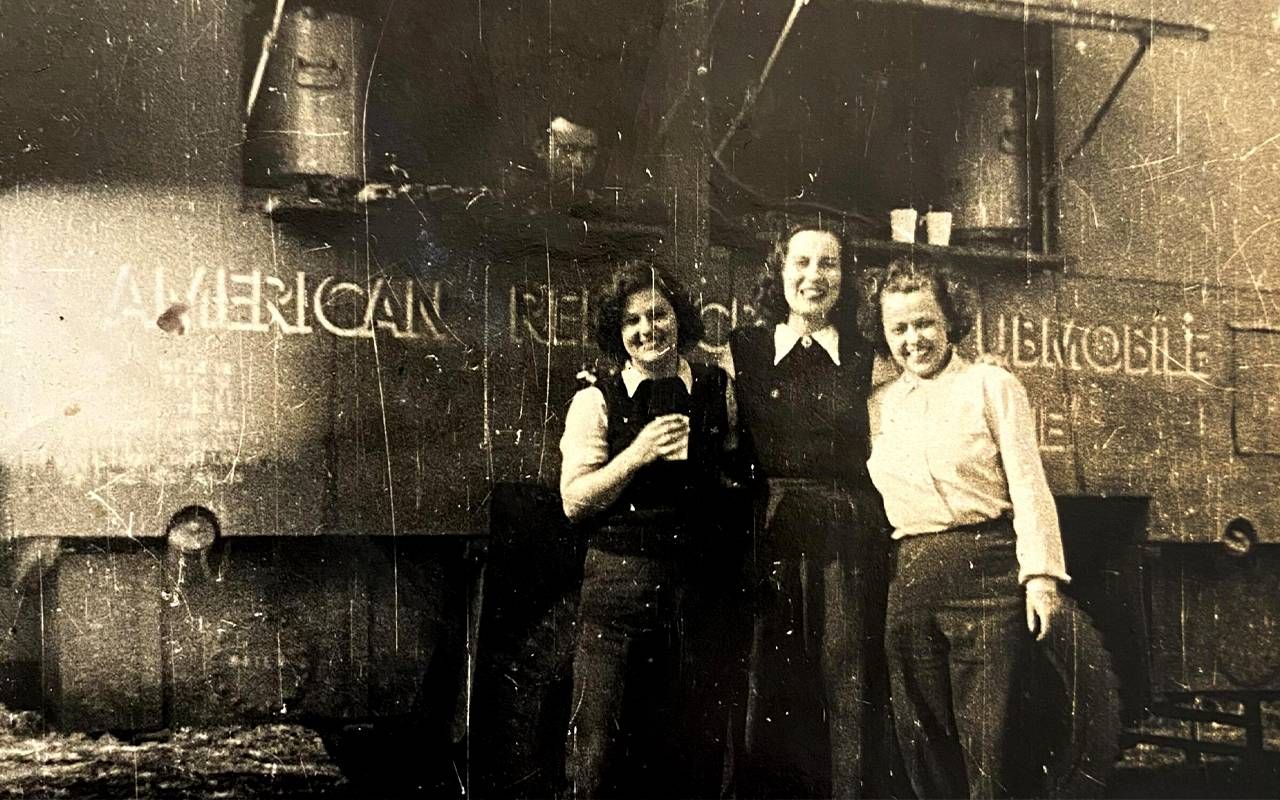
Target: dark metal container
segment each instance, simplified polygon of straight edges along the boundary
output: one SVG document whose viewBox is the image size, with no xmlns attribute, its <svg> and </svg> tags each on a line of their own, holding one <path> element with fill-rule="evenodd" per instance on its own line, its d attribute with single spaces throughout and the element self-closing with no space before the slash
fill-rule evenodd
<svg viewBox="0 0 1280 800">
<path fill-rule="evenodd" d="M 987 243 L 1018 247 L 1025 244 L 1030 227 L 1027 184 L 1028 159 L 1022 92 L 1010 86 L 979 86 L 969 91 L 960 107 L 957 120 L 956 143 L 948 168 L 949 207 L 953 214 L 953 237 L 957 243 Z"/>
<path fill-rule="evenodd" d="M 258 84 L 250 83 L 250 95 L 255 99 L 249 112 L 245 157 L 245 182 L 250 185 L 276 187 L 293 185 L 300 179 L 319 177 L 359 180 L 364 174 L 364 113 L 371 57 L 366 22 L 354 13 L 328 5 L 304 5 L 285 11 Z M 252 51 L 259 31 L 247 29 Z"/>
</svg>

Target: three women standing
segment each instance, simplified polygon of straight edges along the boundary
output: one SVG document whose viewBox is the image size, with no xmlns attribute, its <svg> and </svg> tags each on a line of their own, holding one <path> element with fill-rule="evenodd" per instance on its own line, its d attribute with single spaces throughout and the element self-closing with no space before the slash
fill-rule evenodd
<svg viewBox="0 0 1280 800">
<path fill-rule="evenodd" d="M 1031 632 L 1043 637 L 1059 612 L 1058 582 L 1067 580 L 1055 509 L 1038 455 L 1025 391 L 1009 372 L 964 360 L 954 350 L 972 326 L 973 314 L 945 271 L 896 261 L 868 306 L 864 338 L 855 327 L 856 283 L 845 273 L 840 239 L 829 230 L 802 226 L 778 246 L 761 286 L 760 312 L 770 326 L 735 330 L 730 345 L 741 443 L 759 499 L 754 553 L 756 604 L 739 790 L 748 795 L 856 797 L 888 789 L 874 780 L 887 765 L 873 726 L 884 718 L 878 675 L 887 649 L 897 739 L 918 797 L 993 797 L 1011 788 L 1002 757 L 1014 728 L 1009 711 L 1015 676 Z M 689 364 L 680 354 L 700 339 L 701 322 L 681 289 L 659 270 L 634 265 L 618 271 L 598 310 L 597 341 L 622 371 L 575 395 L 566 419 L 561 490 L 566 515 L 590 523 L 574 670 L 568 772 L 574 794 L 708 795 L 718 790 L 717 725 L 669 730 L 695 703 L 684 668 L 688 603 L 699 594 L 699 575 L 716 560 L 717 490 L 731 424 L 729 378 L 720 368 Z M 900 366 L 901 376 L 870 394 L 873 346 Z M 897 545 L 885 612 L 889 522 Z M 815 722 L 827 741 L 815 748 Z"/>
<path fill-rule="evenodd" d="M 735 330 L 730 344 L 741 430 L 758 490 L 755 572 L 758 605 L 752 644 L 742 782 L 756 795 L 857 797 L 867 791 L 868 724 L 875 715 L 887 544 L 882 506 L 867 474 L 867 412 L 874 353 L 856 329 L 856 282 L 845 272 L 841 242 L 835 233 L 818 227 L 797 227 L 781 240 L 762 279 L 758 310 L 768 326 Z"/>
</svg>

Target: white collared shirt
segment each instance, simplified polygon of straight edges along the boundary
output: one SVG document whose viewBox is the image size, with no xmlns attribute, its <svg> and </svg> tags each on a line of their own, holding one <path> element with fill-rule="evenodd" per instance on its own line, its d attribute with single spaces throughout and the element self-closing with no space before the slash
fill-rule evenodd
<svg viewBox="0 0 1280 800">
<path fill-rule="evenodd" d="M 871 429 L 870 475 L 881 495 L 895 538 L 939 531 L 1012 514 L 1021 582 L 1042 575 L 1068 581 L 1055 504 L 1048 486 L 1036 441 L 1031 408 L 1024 388 L 1014 375 L 996 366 L 970 363 L 955 353 L 946 367 L 933 378 L 921 379 L 908 372 L 877 389 L 868 401 Z"/>
<path fill-rule="evenodd" d="M 829 325 L 806 336 L 799 333 L 785 323 L 779 323 L 774 330 L 774 338 L 775 350 L 773 364 L 777 365 L 799 342 L 804 346 L 812 346 L 815 342 L 828 354 L 835 365 L 840 367 L 839 348 L 839 334 L 834 325 Z M 806 345 L 805 339 L 810 340 Z"/>
<path fill-rule="evenodd" d="M 649 377 L 636 368 L 629 359 L 620 374 L 624 384 L 628 397 L 633 397 L 640 384 Z M 678 362 L 676 375 L 684 385 L 687 391 L 691 393 L 693 386 L 693 378 L 691 366 L 682 356 Z M 601 399 L 603 403 L 603 393 Z"/>
<path fill-rule="evenodd" d="M 836 366 L 840 366 L 839 347 L 839 333 L 834 325 L 829 325 L 807 336 L 800 334 L 784 323 L 778 323 L 774 329 L 774 355 L 773 364 L 777 365 L 798 344 L 807 338 L 811 340 L 810 345 L 817 343 L 829 356 Z M 716 363 L 732 378 L 737 378 L 731 348 L 725 347 Z"/>
</svg>

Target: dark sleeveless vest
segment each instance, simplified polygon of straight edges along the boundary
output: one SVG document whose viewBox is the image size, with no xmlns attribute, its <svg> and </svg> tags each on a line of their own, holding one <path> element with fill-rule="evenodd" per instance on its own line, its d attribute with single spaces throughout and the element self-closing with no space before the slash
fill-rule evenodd
<svg viewBox="0 0 1280 800">
<path fill-rule="evenodd" d="M 597 532 L 589 538 L 590 544 L 617 552 L 646 553 L 680 547 L 679 538 L 698 525 L 703 514 L 715 512 L 705 506 L 718 487 L 728 422 L 725 397 L 728 380 L 725 371 L 713 366 L 692 363 L 692 389 L 686 396 L 683 384 L 678 378 L 641 381 L 634 396 L 628 396 L 621 374 L 613 374 L 596 384 L 605 397 L 608 423 L 607 438 L 609 459 L 613 459 L 634 441 L 641 429 L 654 418 L 673 411 L 687 412 L 691 418 L 688 460 L 660 460 L 644 466 L 633 477 L 616 501 L 600 515 Z"/>
</svg>

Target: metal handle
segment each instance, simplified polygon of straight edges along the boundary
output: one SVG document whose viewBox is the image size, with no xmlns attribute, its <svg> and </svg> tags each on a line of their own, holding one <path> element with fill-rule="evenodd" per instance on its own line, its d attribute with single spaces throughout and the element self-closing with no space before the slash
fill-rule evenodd
<svg viewBox="0 0 1280 800">
<path fill-rule="evenodd" d="M 300 55 L 295 58 L 295 81 L 298 86 L 306 88 L 323 89 L 335 89 L 343 85 L 345 79 L 342 68 L 335 59 L 329 58 L 322 61 L 311 61 Z"/>
</svg>

